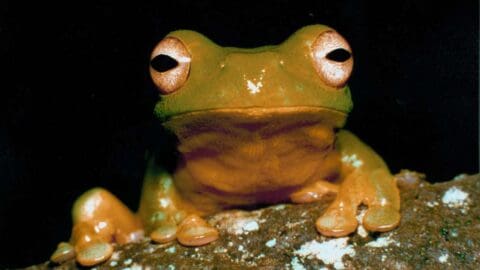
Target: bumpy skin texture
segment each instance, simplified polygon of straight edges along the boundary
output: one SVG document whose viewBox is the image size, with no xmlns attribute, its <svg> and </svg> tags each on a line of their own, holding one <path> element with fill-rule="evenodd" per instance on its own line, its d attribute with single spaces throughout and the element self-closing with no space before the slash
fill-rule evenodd
<svg viewBox="0 0 480 270">
<path fill-rule="evenodd" d="M 399 210 L 400 206 L 399 193 L 394 180 L 383 160 L 371 149 L 348 131 L 338 129 L 342 127 L 352 106 L 349 89 L 344 83 L 350 74 L 353 62 L 348 45 L 334 30 L 320 24 L 302 28 L 280 45 L 252 49 L 222 48 L 196 32 L 178 31 L 170 33 L 155 49 L 152 58 L 166 53 L 179 63 L 171 70 L 151 70 L 152 77 L 157 86 L 164 87 L 162 97 L 156 106 L 155 113 L 178 139 L 179 158 L 175 172 L 171 176 L 151 157 L 145 177 L 139 212 L 133 213 L 108 191 L 98 188 L 88 191 L 77 200 L 73 209 L 74 225 L 69 243 L 61 243 L 51 258 L 55 263 L 74 257 L 81 265 L 90 266 L 106 261 L 113 252 L 112 243 L 125 243 L 137 240 L 145 235 L 160 244 L 176 240 L 187 246 L 197 246 L 207 244 L 218 238 L 218 231 L 209 225 L 202 217 L 225 209 L 283 202 L 306 203 L 320 200 L 324 196 L 337 196 L 326 212 L 316 220 L 316 228 L 323 235 L 339 237 L 350 234 L 357 229 L 356 209 L 362 204 L 368 208 L 362 223 L 368 231 L 387 231 L 396 227 L 400 220 Z M 332 60 L 324 52 L 345 49 L 348 57 Z"/>
</svg>

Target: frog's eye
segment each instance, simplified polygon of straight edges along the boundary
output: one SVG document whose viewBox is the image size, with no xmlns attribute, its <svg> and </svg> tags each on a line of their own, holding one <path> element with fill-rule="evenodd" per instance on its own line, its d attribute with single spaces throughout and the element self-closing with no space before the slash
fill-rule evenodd
<svg viewBox="0 0 480 270">
<path fill-rule="evenodd" d="M 155 84 L 162 94 L 169 94 L 179 89 L 187 80 L 189 74 L 190 68 L 191 57 L 184 44 L 178 39 L 174 37 L 166 37 L 156 46 L 151 55 L 150 66 L 150 74 Z"/>
<path fill-rule="evenodd" d="M 338 88 L 344 86 L 351 74 L 353 66 L 353 59 L 351 49 L 346 40 L 335 31 L 327 31 L 320 34 L 313 43 L 311 47 L 313 60 L 316 71 L 324 82 L 330 86 Z"/>
</svg>

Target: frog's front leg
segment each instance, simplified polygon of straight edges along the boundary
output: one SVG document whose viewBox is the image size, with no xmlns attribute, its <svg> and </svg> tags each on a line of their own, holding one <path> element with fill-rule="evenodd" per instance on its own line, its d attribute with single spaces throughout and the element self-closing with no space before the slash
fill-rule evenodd
<svg viewBox="0 0 480 270">
<path fill-rule="evenodd" d="M 325 156 L 322 161 L 318 170 L 319 174 L 314 176 L 315 181 L 305 186 L 289 195 L 290 200 L 294 203 L 307 203 L 314 202 L 330 198 L 338 193 L 339 188 L 338 184 L 332 182 L 328 180 L 336 177 L 339 173 L 339 168 L 341 165 L 340 160 L 340 156 L 337 152 L 333 151 Z"/>
<path fill-rule="evenodd" d="M 152 158 L 149 163 L 145 177 L 142 195 L 138 213 L 144 224 L 146 233 L 150 236 L 153 241 L 160 243 L 165 243 L 177 239 L 181 244 L 189 246 L 200 246 L 212 242 L 218 238 L 218 231 L 201 218 L 195 206 L 181 198 L 177 191 L 170 174 L 156 165 Z"/>
<path fill-rule="evenodd" d="M 75 257 L 77 262 L 84 266 L 91 266 L 103 262 L 111 257 L 113 250 L 112 242 L 122 244 L 130 242 L 143 237 L 143 232 L 140 220 L 121 202 L 113 195 L 105 189 L 99 188 L 95 188 L 88 191 L 78 198 L 75 203 L 72 210 L 73 222 L 72 234 L 69 243 L 60 243 L 57 249 L 50 258 L 55 262 L 61 262 Z"/>
<path fill-rule="evenodd" d="M 363 219 L 363 226 L 370 231 L 387 231 L 396 227 L 400 221 L 400 201 L 399 192 L 394 179 L 383 160 L 369 147 L 363 143 L 355 136 L 351 133 L 347 131 L 340 131 L 337 135 L 336 148 L 341 155 L 342 163 L 342 169 L 341 176 L 343 180 L 340 185 L 339 191 L 335 200 L 328 208 L 326 212 L 316 221 L 317 230 L 321 233 L 328 236 L 342 236 L 350 234 L 357 228 L 358 224 L 356 217 L 357 209 L 360 204 L 365 204 L 368 208 Z"/>
</svg>

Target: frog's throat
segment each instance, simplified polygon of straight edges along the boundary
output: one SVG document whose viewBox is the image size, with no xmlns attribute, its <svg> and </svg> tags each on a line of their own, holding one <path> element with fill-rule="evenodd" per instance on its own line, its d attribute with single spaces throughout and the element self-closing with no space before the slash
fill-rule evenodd
<svg viewBox="0 0 480 270">
<path fill-rule="evenodd" d="M 167 129 L 174 131 L 178 135 L 196 128 L 203 129 L 201 127 L 218 125 L 220 126 L 225 123 L 231 124 L 236 123 L 240 125 L 256 124 L 287 123 L 319 122 L 336 128 L 340 128 L 344 126 L 347 118 L 347 113 L 329 108 L 308 106 L 299 106 L 295 107 L 258 107 L 236 108 L 210 109 L 188 112 L 173 116 L 167 119 L 163 124 Z"/>
</svg>

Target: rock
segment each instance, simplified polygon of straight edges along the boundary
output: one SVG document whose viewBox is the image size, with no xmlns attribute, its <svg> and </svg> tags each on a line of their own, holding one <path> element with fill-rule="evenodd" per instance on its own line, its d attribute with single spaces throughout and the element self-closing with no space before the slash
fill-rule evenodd
<svg viewBox="0 0 480 270">
<path fill-rule="evenodd" d="M 480 267 L 480 206 L 476 202 L 480 201 L 480 175 L 467 176 L 462 175 L 451 181 L 432 185 L 422 180 L 424 175 L 408 171 L 402 171 L 397 177 L 402 192 L 402 221 L 398 228 L 390 232 L 369 234 L 362 227 L 349 237 L 331 238 L 321 236 L 315 231 L 314 221 L 324 211 L 327 204 L 319 203 L 300 205 L 277 205 L 254 211 L 227 211 L 210 217 L 209 222 L 218 227 L 221 234 L 220 239 L 211 244 L 197 248 L 185 247 L 175 243 L 163 245 L 153 244 L 146 240 L 142 242 L 118 246 L 111 259 L 98 267 L 104 269 L 112 268 L 129 269 L 241 269 L 249 268 L 286 269 L 347 269 L 472 269 Z M 69 261 L 61 265 L 54 265 L 48 262 L 27 269 L 45 269 L 55 267 L 59 269 L 77 269 L 75 262 Z M 359 211 L 360 217 L 363 211 Z"/>
</svg>

